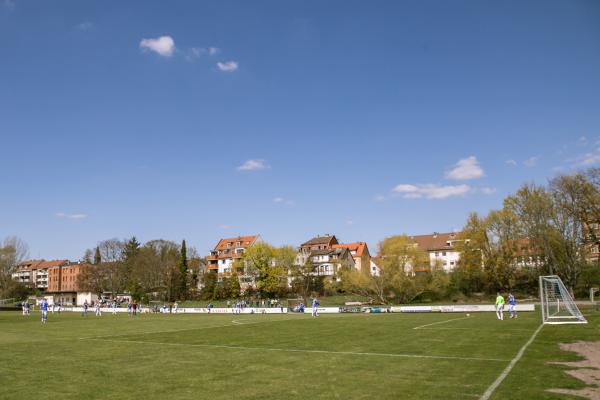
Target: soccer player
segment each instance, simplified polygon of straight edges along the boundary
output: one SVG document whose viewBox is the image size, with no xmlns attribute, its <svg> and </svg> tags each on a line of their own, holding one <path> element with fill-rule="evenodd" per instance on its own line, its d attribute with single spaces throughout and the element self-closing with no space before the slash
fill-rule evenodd
<svg viewBox="0 0 600 400">
<path fill-rule="evenodd" d="M 498 291 L 496 299 L 496 311 L 497 319 L 499 320 L 503 320 L 503 312 L 505 301 L 504 297 Z"/>
<path fill-rule="evenodd" d="M 95 314 L 97 317 L 102 315 L 101 312 L 101 308 L 99 300 L 97 303 L 96 301 L 95 310 Z"/>
<path fill-rule="evenodd" d="M 83 312 L 82 316 L 87 317 L 88 307 L 87 299 L 86 301 L 85 299 L 83 306 Z"/>
<path fill-rule="evenodd" d="M 514 295 L 511 293 L 510 292 L 508 296 L 509 312 L 510 318 L 517 318 L 517 313 L 515 309 L 516 303 L 516 301 Z"/>
<path fill-rule="evenodd" d="M 178 303 L 176 302 L 174 302 L 173 307 L 173 313 L 176 313 L 174 314 L 178 313 Z"/>
<path fill-rule="evenodd" d="M 317 298 L 313 298 L 312 303 L 312 316 L 314 317 L 318 317 L 318 306 L 319 304 Z"/>
<path fill-rule="evenodd" d="M 44 298 L 42 301 L 41 305 L 42 321 L 44 324 L 47 322 L 47 318 L 48 304 L 47 300 Z"/>
<path fill-rule="evenodd" d="M 115 315 L 116 315 L 116 312 L 117 304 L 116 300 L 113 300 L 112 305 L 112 314 Z"/>
</svg>

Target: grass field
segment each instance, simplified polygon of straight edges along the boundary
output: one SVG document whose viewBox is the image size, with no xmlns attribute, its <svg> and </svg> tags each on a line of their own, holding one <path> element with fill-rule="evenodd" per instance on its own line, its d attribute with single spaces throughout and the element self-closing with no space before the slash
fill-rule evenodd
<svg viewBox="0 0 600 400">
<path fill-rule="evenodd" d="M 26 317 L 14 312 L 0 312 L 0 399 L 237 399 L 479 399 L 539 327 L 539 313 L 521 313 L 517 320 L 496 321 L 494 313 L 465 314 L 330 314 L 314 318 L 304 315 L 142 315 L 132 318 L 125 315 L 82 316 L 76 313 L 50 314 L 47 325 L 40 324 L 38 312 Z M 587 310 L 589 324 L 572 326 L 545 326 L 490 399 L 562 399 L 570 397 L 545 392 L 549 388 L 581 388 L 583 383 L 564 374 L 565 367 L 547 362 L 577 360 L 577 355 L 559 350 L 558 342 L 599 341 L 600 314 Z"/>
</svg>

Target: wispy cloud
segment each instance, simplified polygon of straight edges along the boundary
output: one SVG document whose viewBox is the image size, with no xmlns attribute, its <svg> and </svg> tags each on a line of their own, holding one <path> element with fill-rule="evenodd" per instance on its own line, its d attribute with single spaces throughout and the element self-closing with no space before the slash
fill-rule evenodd
<svg viewBox="0 0 600 400">
<path fill-rule="evenodd" d="M 484 176 L 484 172 L 475 156 L 471 156 L 464 159 L 460 159 L 450 170 L 446 171 L 445 177 L 448 179 L 457 180 L 470 180 L 480 178 Z"/>
<path fill-rule="evenodd" d="M 226 62 L 217 62 L 217 66 L 220 71 L 227 72 L 233 72 L 237 70 L 240 64 L 236 61 L 228 61 Z"/>
<path fill-rule="evenodd" d="M 15 8 L 15 2 L 12 0 L 3 0 L 2 2 L 2 6 L 7 9 L 10 10 L 14 10 Z"/>
<path fill-rule="evenodd" d="M 506 164 L 513 167 L 517 166 L 518 162 L 513 159 L 509 159 L 505 161 Z"/>
<path fill-rule="evenodd" d="M 533 156 L 523 161 L 523 165 L 529 168 L 535 167 L 540 159 L 542 157 L 538 156 Z"/>
<path fill-rule="evenodd" d="M 76 28 L 82 31 L 87 31 L 93 28 L 93 23 L 89 21 L 84 21 L 76 26 Z"/>
<path fill-rule="evenodd" d="M 591 167 L 595 165 L 600 164 L 600 143 L 597 148 L 591 151 L 580 155 L 571 160 L 572 167 L 576 168 L 587 167 Z"/>
<path fill-rule="evenodd" d="M 354 224 L 354 221 L 351 219 L 349 219 L 345 221 L 346 225 L 350 225 L 349 226 Z"/>
<path fill-rule="evenodd" d="M 415 199 L 419 198 L 436 199 L 443 199 L 454 196 L 463 196 L 467 194 L 471 191 L 471 187 L 465 184 L 457 185 L 420 184 L 400 184 L 393 188 L 393 192 L 401 194 L 403 198 Z"/>
<path fill-rule="evenodd" d="M 480 188 L 480 190 L 483 194 L 490 195 L 496 193 L 497 189 L 492 187 L 484 187 Z"/>
<path fill-rule="evenodd" d="M 581 136 L 577 141 L 577 145 L 582 146 L 587 146 L 588 144 L 588 140 L 586 136 Z"/>
<path fill-rule="evenodd" d="M 382 202 L 386 200 L 387 198 L 386 196 L 382 195 L 377 195 L 375 196 L 374 196 L 373 200 L 378 202 Z"/>
<path fill-rule="evenodd" d="M 156 53 L 164 57 L 171 57 L 175 50 L 175 42 L 171 36 L 163 36 L 156 38 L 142 39 L 139 45 L 140 48 L 145 51 L 151 51 Z"/>
<path fill-rule="evenodd" d="M 270 167 L 264 159 L 250 159 L 245 162 L 241 165 L 237 167 L 237 170 L 242 171 L 255 171 L 262 170 L 270 168 Z"/>
<path fill-rule="evenodd" d="M 79 213 L 71 214 L 67 213 L 60 212 L 55 214 L 55 216 L 59 218 L 66 219 L 78 220 L 87 218 L 87 214 Z"/>
<path fill-rule="evenodd" d="M 294 206 L 295 204 L 295 202 L 291 200 L 283 198 L 284 197 L 275 197 L 272 201 L 276 204 L 281 204 L 289 206 Z"/>
<path fill-rule="evenodd" d="M 200 47 L 192 47 L 187 50 L 185 57 L 186 61 L 192 61 L 206 55 L 211 56 L 220 53 L 220 49 L 216 47 L 206 47 L 208 48 Z"/>
</svg>

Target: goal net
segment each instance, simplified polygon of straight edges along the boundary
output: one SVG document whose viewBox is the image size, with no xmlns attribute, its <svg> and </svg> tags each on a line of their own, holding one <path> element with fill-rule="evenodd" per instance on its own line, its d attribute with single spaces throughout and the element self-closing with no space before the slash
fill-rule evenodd
<svg viewBox="0 0 600 400">
<path fill-rule="evenodd" d="M 559 277 L 555 275 L 539 277 L 540 293 L 540 302 L 542 314 L 542 320 L 543 324 L 570 324 L 587 323 L 587 321 L 579 310 L 568 291 Z"/>
<path fill-rule="evenodd" d="M 305 308 L 306 304 L 303 298 L 289 298 L 288 300 L 287 298 L 288 311 L 291 312 L 298 312 L 303 313 Z"/>
</svg>

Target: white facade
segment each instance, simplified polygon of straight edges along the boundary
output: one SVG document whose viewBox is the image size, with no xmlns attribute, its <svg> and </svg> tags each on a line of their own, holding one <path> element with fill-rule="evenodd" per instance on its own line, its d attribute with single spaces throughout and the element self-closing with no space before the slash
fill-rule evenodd
<svg viewBox="0 0 600 400">
<path fill-rule="evenodd" d="M 430 265 L 432 268 L 436 266 L 441 266 L 445 272 L 451 272 L 457 266 L 460 257 L 460 253 L 455 250 L 440 249 L 440 250 L 429 250 Z"/>
</svg>

